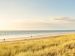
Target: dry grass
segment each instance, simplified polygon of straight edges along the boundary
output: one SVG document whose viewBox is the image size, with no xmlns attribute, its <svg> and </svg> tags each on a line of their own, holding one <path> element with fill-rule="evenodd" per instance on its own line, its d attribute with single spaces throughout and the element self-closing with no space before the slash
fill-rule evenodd
<svg viewBox="0 0 75 56">
<path fill-rule="evenodd" d="M 50 38 L 51 37 L 45 38 L 34 39 L 28 40 L 17 41 L 11 42 L 6 42 L 0 43 L 0 56 L 75 56 L 75 34 L 66 34 L 68 35 L 63 35 L 57 36 Z"/>
</svg>

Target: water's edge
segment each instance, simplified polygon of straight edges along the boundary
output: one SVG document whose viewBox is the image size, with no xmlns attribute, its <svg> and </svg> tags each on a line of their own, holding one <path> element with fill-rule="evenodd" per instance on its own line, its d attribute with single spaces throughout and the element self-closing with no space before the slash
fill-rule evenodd
<svg viewBox="0 0 75 56">
<path fill-rule="evenodd" d="M 18 40 L 22 39 L 26 39 L 37 38 L 38 37 L 39 38 L 49 36 L 53 36 L 65 34 L 70 34 L 68 33 L 72 34 L 70 33 L 75 33 L 75 30 L 52 30 L 54 31 L 50 30 L 41 30 L 43 31 L 40 30 L 38 31 L 0 31 L 0 41 L 4 41 L 9 40 L 9 41 L 12 40 L 16 40 L 20 39 Z"/>
</svg>

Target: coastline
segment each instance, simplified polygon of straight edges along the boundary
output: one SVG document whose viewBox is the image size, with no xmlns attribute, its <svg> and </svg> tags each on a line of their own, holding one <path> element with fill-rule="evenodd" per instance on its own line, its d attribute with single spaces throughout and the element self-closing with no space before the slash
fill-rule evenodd
<svg viewBox="0 0 75 56">
<path fill-rule="evenodd" d="M 34 55 L 39 56 L 39 54 L 42 54 L 42 56 L 45 56 L 43 55 L 48 56 L 49 54 L 47 53 L 51 53 L 50 56 L 52 56 L 53 52 L 54 54 L 57 53 L 58 56 L 59 56 L 60 53 L 61 55 L 62 56 L 62 54 L 66 53 L 68 50 L 70 50 L 70 53 L 68 54 L 72 53 L 70 54 L 74 54 L 74 51 L 71 51 L 73 50 L 71 49 L 75 50 L 75 44 L 74 46 L 75 42 L 75 33 L 66 33 L 62 34 L 58 34 L 54 35 L 56 34 L 52 35 L 48 35 L 38 36 L 37 37 L 35 36 L 31 38 L 27 39 L 24 37 L 25 38 L 11 39 L 11 41 L 0 42 L 0 50 L 2 51 L 1 55 L 3 56 L 5 54 L 5 56 L 7 55 L 6 54 L 9 54 L 7 56 L 9 56 L 10 52 L 11 54 L 11 56 L 16 56 L 14 55 L 23 56 L 22 54 L 25 54 L 24 56 L 27 56 L 27 55 L 32 56 L 36 56 Z M 17 52 L 18 50 L 18 52 L 16 55 L 15 53 Z M 72 49 L 71 48 L 69 48 L 71 45 Z M 22 53 L 21 55 L 18 54 Z M 66 52 L 64 52 L 65 50 Z M 53 55 L 55 56 L 57 55 L 55 55 Z M 14 51 L 15 49 L 15 52 Z M 29 54 L 30 53 L 32 54 Z M 44 54 L 45 53 L 47 54 Z"/>
<path fill-rule="evenodd" d="M 54 37 L 64 35 L 71 34 L 75 34 L 75 32 L 70 32 L 72 33 L 63 33 L 57 34 L 53 34 L 41 35 L 36 36 L 24 37 L 25 36 L 21 37 L 21 36 L 16 38 L 15 36 L 15 38 L 11 37 L 13 38 L 8 38 L 4 40 L 5 39 L 0 39 L 0 42 L 6 42 L 13 41 L 24 40 L 37 39 L 41 38 L 39 39 L 44 38 L 46 38 L 51 37 L 49 38 Z"/>
</svg>

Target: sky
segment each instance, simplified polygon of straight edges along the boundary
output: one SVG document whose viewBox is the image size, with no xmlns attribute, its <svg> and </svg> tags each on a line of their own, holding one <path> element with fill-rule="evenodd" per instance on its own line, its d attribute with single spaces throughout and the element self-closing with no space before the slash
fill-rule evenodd
<svg viewBox="0 0 75 56">
<path fill-rule="evenodd" d="M 75 0 L 0 0 L 0 30 L 75 30 Z"/>
</svg>

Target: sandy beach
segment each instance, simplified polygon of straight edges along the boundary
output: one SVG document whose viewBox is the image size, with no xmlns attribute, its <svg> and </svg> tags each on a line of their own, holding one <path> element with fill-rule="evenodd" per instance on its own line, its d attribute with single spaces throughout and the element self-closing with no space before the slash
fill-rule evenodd
<svg viewBox="0 0 75 56">
<path fill-rule="evenodd" d="M 34 37 L 27 39 L 23 38 L 13 39 L 8 39 L 11 41 L 1 42 L 0 45 L 0 51 L 1 51 L 0 55 L 3 56 L 11 56 L 9 55 L 14 56 L 42 56 L 40 55 L 45 56 L 49 56 L 47 55 L 52 56 L 54 56 L 52 55 L 57 56 L 55 55 L 59 56 L 60 53 L 60 56 L 63 56 L 61 55 L 65 56 L 64 55 L 67 56 L 70 54 L 70 56 L 75 56 L 74 52 L 75 54 L 75 33 L 65 33 L 67 34 L 58 35 L 50 36 L 52 35 L 47 36 L 49 35 L 42 37 L 44 36 L 40 36 L 38 39 L 38 37 Z M 67 53 L 69 54 L 66 54 Z"/>
<path fill-rule="evenodd" d="M 12 41 L 21 40 L 34 39 L 42 38 L 53 37 L 64 35 L 69 34 L 75 34 L 74 32 L 72 33 L 66 33 L 54 34 L 50 34 L 42 35 L 34 36 L 26 37 L 22 36 L 24 37 L 18 36 L 19 37 L 12 36 L 14 37 L 10 36 L 11 38 L 4 39 L 0 39 L 0 42 Z"/>
</svg>

